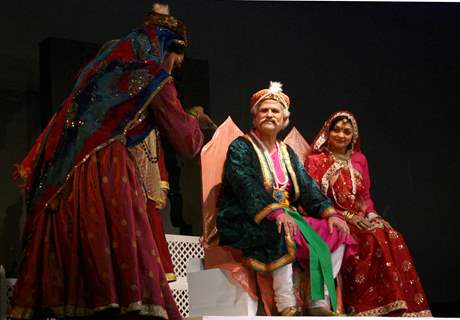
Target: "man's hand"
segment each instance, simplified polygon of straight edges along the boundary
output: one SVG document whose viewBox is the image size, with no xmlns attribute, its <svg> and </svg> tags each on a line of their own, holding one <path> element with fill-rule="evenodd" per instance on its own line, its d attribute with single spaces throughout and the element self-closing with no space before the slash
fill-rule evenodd
<svg viewBox="0 0 460 320">
<path fill-rule="evenodd" d="M 278 233 L 281 233 L 282 228 L 284 227 L 285 234 L 290 236 L 293 240 L 293 238 L 297 231 L 298 227 L 293 218 L 289 215 L 285 213 L 279 215 L 276 219 L 276 223 L 278 228 Z"/>
<path fill-rule="evenodd" d="M 328 218 L 328 221 L 329 233 L 333 234 L 333 230 L 334 226 L 339 230 L 339 232 L 343 233 L 347 236 L 350 232 L 349 228 L 346 222 L 340 218 L 334 215 Z"/>
</svg>

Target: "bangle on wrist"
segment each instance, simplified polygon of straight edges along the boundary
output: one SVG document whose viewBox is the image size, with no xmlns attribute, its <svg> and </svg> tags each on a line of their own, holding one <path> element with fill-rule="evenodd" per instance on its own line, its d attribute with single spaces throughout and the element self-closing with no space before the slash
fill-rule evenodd
<svg viewBox="0 0 460 320">
<path fill-rule="evenodd" d="M 326 209 L 321 213 L 321 217 L 324 219 L 327 219 L 332 216 L 335 216 L 336 214 L 336 212 L 334 208 L 330 207 Z"/>
<path fill-rule="evenodd" d="M 347 210 L 346 209 L 343 213 L 343 217 L 344 216 L 346 221 L 349 222 L 347 221 L 351 221 L 354 216 L 354 213 L 351 212 Z"/>
<path fill-rule="evenodd" d="M 377 213 L 373 212 L 369 212 L 367 215 L 367 218 L 370 220 L 375 218 L 379 218 L 380 217 Z"/>
</svg>

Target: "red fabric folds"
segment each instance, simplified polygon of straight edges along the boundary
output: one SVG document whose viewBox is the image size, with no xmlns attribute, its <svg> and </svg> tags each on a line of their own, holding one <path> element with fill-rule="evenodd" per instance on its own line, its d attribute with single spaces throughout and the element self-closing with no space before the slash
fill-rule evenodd
<svg viewBox="0 0 460 320">
<path fill-rule="evenodd" d="M 37 305 L 42 309 L 49 309 L 58 317 L 88 316 L 102 310 L 113 309 L 122 314 L 128 313 L 173 319 L 181 319 L 161 266 L 160 256 L 153 237 L 146 206 L 146 199 L 134 165 L 124 145 L 119 142 L 115 142 L 91 156 L 85 163 L 78 167 L 53 205 L 27 221 L 35 227 L 25 252 L 26 256 L 20 272 L 23 276 L 19 278 L 15 288 L 9 314 L 13 318 L 32 318 Z"/>
</svg>

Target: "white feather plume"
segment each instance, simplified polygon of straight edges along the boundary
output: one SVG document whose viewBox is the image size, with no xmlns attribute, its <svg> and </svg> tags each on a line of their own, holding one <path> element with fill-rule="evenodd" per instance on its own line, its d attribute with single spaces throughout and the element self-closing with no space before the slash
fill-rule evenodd
<svg viewBox="0 0 460 320">
<path fill-rule="evenodd" d="M 277 94 L 275 93 L 279 93 L 283 91 L 282 88 L 282 84 L 283 83 L 279 82 L 270 81 L 270 85 L 268 89 L 270 93 Z"/>
</svg>

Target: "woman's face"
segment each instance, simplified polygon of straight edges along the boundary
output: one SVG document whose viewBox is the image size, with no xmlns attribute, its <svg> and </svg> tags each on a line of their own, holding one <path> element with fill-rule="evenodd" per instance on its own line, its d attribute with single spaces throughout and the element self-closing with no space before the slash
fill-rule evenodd
<svg viewBox="0 0 460 320">
<path fill-rule="evenodd" d="M 354 131 L 350 121 L 346 120 L 339 120 L 330 131 L 328 139 L 328 146 L 330 150 L 335 152 L 342 153 L 346 153 L 347 149 L 353 138 Z"/>
</svg>

